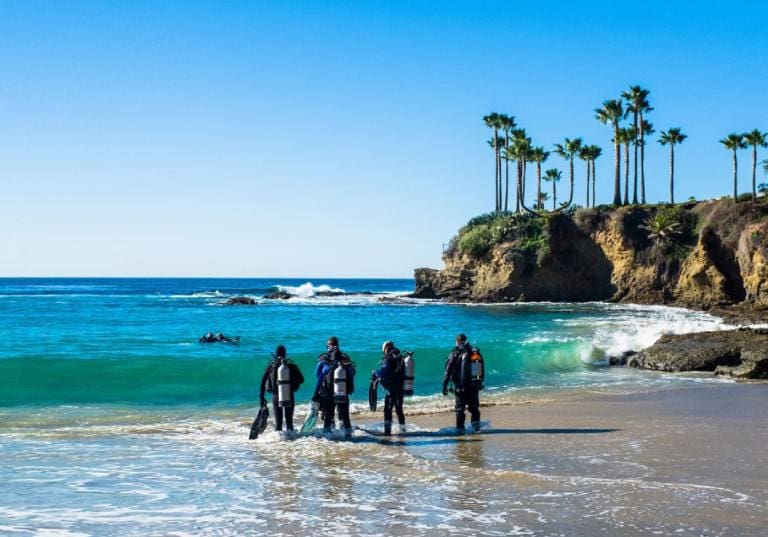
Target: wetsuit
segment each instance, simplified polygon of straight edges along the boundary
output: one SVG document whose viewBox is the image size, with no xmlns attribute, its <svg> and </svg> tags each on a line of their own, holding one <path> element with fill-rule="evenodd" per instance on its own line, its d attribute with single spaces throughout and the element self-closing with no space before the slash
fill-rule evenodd
<svg viewBox="0 0 768 537">
<path fill-rule="evenodd" d="M 347 375 L 347 387 L 349 388 L 352 384 L 355 373 L 355 367 L 349 359 L 338 348 L 330 348 L 328 352 L 321 355 L 315 370 L 317 381 L 314 400 L 319 403 L 323 419 L 324 432 L 330 432 L 333 426 L 334 414 L 337 414 L 347 434 L 351 434 L 351 428 L 349 396 L 352 391 L 348 389 L 343 401 L 337 401 L 334 396 L 333 381 L 334 371 L 339 364 L 344 365 Z"/>
<path fill-rule="evenodd" d="M 397 416 L 399 425 L 403 428 L 405 424 L 405 417 L 403 409 L 404 394 L 403 390 L 404 372 L 403 359 L 398 348 L 392 348 L 382 359 L 379 367 L 373 374 L 387 391 L 384 403 L 384 412 L 385 434 L 391 434 L 392 419 L 394 410 Z"/>
<path fill-rule="evenodd" d="M 304 378 L 297 366 L 291 362 L 286 361 L 286 365 L 290 368 L 291 390 L 290 403 L 281 407 L 279 399 L 277 372 L 284 358 L 276 358 L 269 363 L 266 368 L 261 380 L 260 391 L 260 400 L 262 405 L 266 405 L 265 391 L 272 393 L 272 399 L 273 413 L 276 431 L 281 431 L 283 426 L 283 419 L 285 419 L 286 430 L 290 431 L 294 430 L 293 418 L 295 405 L 295 392 L 304 381 Z"/>
<path fill-rule="evenodd" d="M 465 410 L 469 410 L 473 427 L 478 428 L 480 420 L 479 399 L 480 386 L 466 385 L 462 385 L 460 367 L 461 369 L 461 357 L 467 352 L 472 352 L 472 346 L 466 343 L 456 347 L 449 355 L 445 365 L 445 372 L 443 380 L 443 392 L 446 393 L 449 381 L 453 383 L 455 388 L 455 400 L 456 428 L 463 431 L 465 427 Z"/>
</svg>

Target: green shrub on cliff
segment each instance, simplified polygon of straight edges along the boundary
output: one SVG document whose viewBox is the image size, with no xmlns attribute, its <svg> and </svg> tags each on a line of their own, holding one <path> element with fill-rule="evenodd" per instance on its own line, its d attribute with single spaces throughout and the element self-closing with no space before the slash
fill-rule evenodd
<svg viewBox="0 0 768 537">
<path fill-rule="evenodd" d="M 531 253 L 542 254 L 548 247 L 547 218 L 529 214 L 489 213 L 471 219 L 459 232 L 457 236 L 452 239 L 447 254 L 451 255 L 457 251 L 478 258 L 485 256 L 495 246 L 502 243 L 509 243 L 512 250 L 527 254 Z"/>
<path fill-rule="evenodd" d="M 489 251 L 493 245 L 493 235 L 491 229 L 488 224 L 483 224 L 474 226 L 467 231 L 460 234 L 457 238 L 457 247 L 461 252 L 477 258 L 485 256 Z"/>
</svg>

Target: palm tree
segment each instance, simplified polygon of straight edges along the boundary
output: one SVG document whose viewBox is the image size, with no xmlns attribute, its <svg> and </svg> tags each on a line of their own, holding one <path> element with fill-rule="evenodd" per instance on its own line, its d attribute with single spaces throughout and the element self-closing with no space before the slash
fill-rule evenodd
<svg viewBox="0 0 768 537">
<path fill-rule="evenodd" d="M 625 172 L 624 200 L 623 205 L 629 205 L 629 167 L 630 157 L 629 146 L 633 144 L 637 145 L 637 133 L 634 127 L 630 127 L 632 126 L 619 129 L 619 143 L 624 146 Z M 637 204 L 637 197 L 635 196 L 633 203 Z"/>
<path fill-rule="evenodd" d="M 540 192 L 539 194 L 538 201 L 536 207 L 536 209 L 542 211 L 545 209 L 544 205 L 545 201 L 549 199 L 549 195 L 545 192 Z"/>
<path fill-rule="evenodd" d="M 504 146 L 505 148 L 509 146 L 509 132 L 516 127 L 516 124 L 514 116 L 509 116 L 505 114 L 499 114 L 499 120 L 500 128 L 504 129 L 505 136 L 504 140 L 505 140 Z M 505 159 L 505 176 L 504 211 L 507 212 L 509 189 L 509 159 Z M 501 178 L 499 175 L 499 182 L 501 185 Z M 501 205 L 501 201 L 499 201 L 499 205 Z M 501 193 L 499 197 L 501 200 Z M 499 174 L 501 173 L 499 169 Z"/>
<path fill-rule="evenodd" d="M 646 204 L 645 192 L 644 171 L 644 136 L 652 133 L 645 129 L 644 114 L 654 110 L 649 104 L 648 99 L 650 91 L 636 85 L 630 87 L 628 91 L 622 92 L 622 98 L 627 101 L 627 106 L 626 115 L 633 114 L 633 125 L 635 129 L 637 140 L 635 147 L 634 154 L 633 205 L 638 203 L 637 195 L 638 175 L 638 161 L 640 165 L 640 173 L 641 203 Z M 640 157 L 638 160 L 638 146 L 640 151 Z"/>
<path fill-rule="evenodd" d="M 495 211 L 499 212 L 501 205 L 501 165 L 499 135 L 499 130 L 502 126 L 499 114 L 494 112 L 483 117 L 484 124 L 493 130 L 493 137 L 489 143 L 494 150 L 495 158 Z"/>
<path fill-rule="evenodd" d="M 550 154 L 541 146 L 533 148 L 529 158 L 536 164 L 537 180 L 536 199 L 540 201 L 542 196 L 541 187 L 541 181 L 542 177 L 541 168 L 542 163 L 546 161 Z M 543 209 L 543 205 L 539 207 L 539 210 Z M 540 202 L 536 205 L 542 205 Z"/>
<path fill-rule="evenodd" d="M 763 147 L 768 147 L 768 142 L 766 134 L 757 129 L 743 135 L 745 144 L 752 146 L 753 151 L 752 154 L 753 157 L 752 162 L 752 201 L 755 202 L 757 193 L 756 180 L 757 158 L 757 151 L 758 147 L 765 148 Z"/>
<path fill-rule="evenodd" d="M 569 161 L 569 175 L 570 189 L 569 200 L 562 208 L 567 208 L 572 204 L 574 191 L 574 160 L 578 155 L 582 145 L 582 138 L 576 138 L 572 139 L 566 138 L 563 144 L 555 144 L 555 152 L 563 158 Z"/>
<path fill-rule="evenodd" d="M 585 207 L 589 208 L 590 204 L 590 190 L 591 168 L 591 146 L 582 146 L 579 152 L 579 158 L 585 161 L 586 165 L 586 203 Z"/>
<path fill-rule="evenodd" d="M 513 132 L 514 139 L 512 143 L 512 147 L 517 161 L 518 207 L 518 212 L 520 208 L 528 212 L 534 212 L 525 205 L 525 195 L 526 185 L 525 185 L 527 165 L 529 159 L 531 159 L 533 151 L 532 141 L 530 137 L 527 137 L 524 129 L 519 129 Z"/>
<path fill-rule="evenodd" d="M 746 145 L 741 134 L 732 133 L 720 141 L 726 149 L 731 150 L 733 154 L 733 192 L 734 200 L 738 202 L 737 182 L 738 172 L 737 153 L 738 149 L 742 149 L 746 147 Z"/>
<path fill-rule="evenodd" d="M 553 195 L 552 193 L 553 207 L 553 211 L 557 210 L 557 203 L 556 184 L 561 180 L 562 174 L 559 170 L 555 169 L 550 169 L 545 172 L 544 176 L 544 180 L 552 183 Z"/>
<path fill-rule="evenodd" d="M 595 207 L 596 187 L 596 159 L 602 155 L 602 148 L 596 145 L 590 145 L 590 149 L 592 168 L 592 207 Z"/>
<path fill-rule="evenodd" d="M 662 131 L 659 141 L 662 146 L 670 145 L 670 203 L 674 204 L 674 183 L 675 161 L 675 155 L 674 151 L 675 145 L 681 144 L 687 137 L 687 135 L 683 134 L 680 128 L 671 128 L 666 131 Z"/>
<path fill-rule="evenodd" d="M 611 124 L 613 128 L 614 151 L 615 161 L 614 186 L 614 197 L 613 201 L 614 205 L 621 205 L 620 159 L 619 130 L 619 122 L 623 114 L 623 106 L 621 100 L 608 100 L 603 103 L 603 107 L 595 110 L 596 118 L 602 123 L 607 124 Z"/>
</svg>

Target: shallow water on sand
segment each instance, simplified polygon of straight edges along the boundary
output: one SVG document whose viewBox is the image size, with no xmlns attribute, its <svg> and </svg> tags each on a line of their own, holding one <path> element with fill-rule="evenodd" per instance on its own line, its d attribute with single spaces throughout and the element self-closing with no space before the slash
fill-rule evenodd
<svg viewBox="0 0 768 537">
<path fill-rule="evenodd" d="M 245 440 L 257 397 L 256 385 L 273 345 L 282 341 L 308 376 L 327 335 L 337 333 L 365 379 L 378 360 L 378 346 L 387 338 L 417 353 L 416 396 L 407 402 L 407 414 L 423 414 L 451 408 L 451 401 L 438 395 L 442 365 L 456 332 L 465 331 L 483 351 L 488 365 L 486 402 L 499 403 L 535 399 L 561 399 L 583 392 L 626 393 L 718 382 L 702 376 L 680 377 L 604 367 L 607 356 L 650 344 L 662 333 L 724 328 L 720 321 L 706 314 L 671 308 L 591 304 L 538 304 L 495 306 L 451 306 L 401 298 L 413 286 L 409 280 L 335 280 L 310 284 L 301 280 L 0 280 L 0 339 L 15 342 L 0 349 L 0 534 L 82 535 L 404 534 L 573 535 L 572 528 L 628 528 L 634 514 L 647 525 L 648 512 L 626 512 L 631 490 L 650 491 L 663 508 L 694 502 L 698 505 L 741 505 L 745 500 L 730 490 L 661 486 L 647 480 L 644 465 L 595 456 L 589 442 L 611 442 L 609 429 L 510 434 L 502 425 L 486 424 L 486 434 L 461 437 L 424 415 L 404 438 L 389 439 L 358 429 L 350 442 L 319 436 L 283 437 L 271 432 L 254 442 Z M 381 417 L 360 414 L 366 389 L 359 386 L 354 398 L 354 422 L 376 432 Z M 210 330 L 242 337 L 240 345 L 199 345 L 196 337 Z M 254 296 L 256 306 L 223 307 L 227 296 Z M 298 296 L 288 301 L 267 300 L 263 295 L 273 289 L 286 289 Z M 534 447 L 509 450 L 509 443 L 522 437 L 536 439 Z M 309 382 L 299 392 L 300 402 L 309 399 Z M 573 458 L 583 448 L 585 459 Z"/>
</svg>

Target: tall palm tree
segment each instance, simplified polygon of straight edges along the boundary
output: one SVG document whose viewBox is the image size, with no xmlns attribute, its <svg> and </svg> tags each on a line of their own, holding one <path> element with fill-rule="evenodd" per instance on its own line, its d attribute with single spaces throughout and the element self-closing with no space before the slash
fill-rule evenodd
<svg viewBox="0 0 768 537">
<path fill-rule="evenodd" d="M 550 153 L 542 147 L 538 146 L 533 149 L 530 154 L 530 160 L 536 164 L 537 181 L 536 198 L 539 201 L 537 205 L 542 205 L 540 200 L 542 195 L 541 188 L 541 182 L 542 178 L 541 167 L 542 163 L 548 159 Z M 543 210 L 543 205 L 538 208 Z"/>
<path fill-rule="evenodd" d="M 623 109 L 622 100 L 610 100 L 604 101 L 602 108 L 595 109 L 596 117 L 601 123 L 612 125 L 613 129 L 614 152 L 615 160 L 614 187 L 614 197 L 613 201 L 614 205 L 621 205 L 620 159 L 619 130 L 619 122 L 623 115 Z"/>
<path fill-rule="evenodd" d="M 516 124 L 514 116 L 510 116 L 505 114 L 499 114 L 499 122 L 500 128 L 504 130 L 505 138 L 504 148 L 508 147 L 510 142 L 509 134 L 511 130 L 515 128 Z M 505 159 L 505 172 L 504 211 L 507 211 L 509 191 L 509 159 Z M 501 177 L 499 177 L 499 181 L 501 184 Z M 501 199 L 501 193 L 499 198 Z M 501 201 L 499 203 L 501 206 Z"/>
<path fill-rule="evenodd" d="M 645 136 L 652 133 L 645 130 L 643 124 L 644 114 L 654 110 L 649 104 L 648 99 L 650 91 L 638 85 L 631 86 L 627 91 L 622 92 L 622 98 L 627 101 L 626 115 L 633 115 L 633 125 L 637 134 L 637 143 L 634 150 L 633 205 L 638 203 L 637 195 L 638 175 L 638 162 L 640 165 L 640 175 L 641 203 L 646 204 L 645 194 L 644 171 L 644 142 Z M 640 151 L 640 157 L 638 160 L 638 147 Z"/>
<path fill-rule="evenodd" d="M 591 146 L 585 144 L 579 151 L 579 158 L 585 161 L 586 165 L 586 203 L 585 207 L 589 208 L 590 204 L 590 190 L 591 168 Z"/>
<path fill-rule="evenodd" d="M 662 131 L 658 142 L 663 146 L 670 145 L 670 203 L 674 204 L 674 184 L 675 162 L 675 154 L 674 152 L 675 146 L 681 144 L 687 137 L 687 135 L 683 134 L 680 128 L 671 128 L 666 131 Z"/>
<path fill-rule="evenodd" d="M 544 175 L 544 180 L 552 183 L 553 195 L 552 194 L 553 208 L 554 212 L 557 208 L 557 197 L 556 184 L 561 180 L 562 174 L 559 170 L 555 169 L 548 169 Z"/>
<path fill-rule="evenodd" d="M 532 142 L 531 138 L 527 136 L 524 129 L 518 129 L 512 133 L 514 137 L 512 144 L 513 151 L 517 162 L 518 212 L 520 208 L 528 212 L 534 212 L 525 205 L 525 179 L 528 160 L 531 158 L 533 150 Z"/>
<path fill-rule="evenodd" d="M 596 159 L 602 155 L 602 148 L 596 145 L 590 145 L 590 150 L 592 167 L 592 207 L 596 206 L 595 200 L 596 198 Z"/>
<path fill-rule="evenodd" d="M 629 171 L 630 153 L 629 148 L 631 144 L 637 145 L 637 133 L 634 127 L 630 126 L 631 127 L 620 128 L 618 133 L 619 135 L 619 143 L 624 146 L 625 171 L 624 194 L 623 205 L 629 205 Z M 637 197 L 635 196 L 633 203 L 637 204 Z"/>
<path fill-rule="evenodd" d="M 499 130 L 502 126 L 500 118 L 500 114 L 494 112 L 483 117 L 484 124 L 493 130 L 493 136 L 490 143 L 491 146 L 494 150 L 495 162 L 495 211 L 499 212 L 501 205 L 501 165 L 499 137 Z"/>
<path fill-rule="evenodd" d="M 582 139 L 578 138 L 570 139 L 565 137 L 564 144 L 555 144 L 555 152 L 563 158 L 569 161 L 569 172 L 570 192 L 568 201 L 563 208 L 567 208 L 572 204 L 574 191 L 574 160 L 578 155 L 582 145 Z"/>
<path fill-rule="evenodd" d="M 738 173 L 737 150 L 746 148 L 746 144 L 744 142 L 742 134 L 731 133 L 725 138 L 720 140 L 720 143 L 727 149 L 732 151 L 733 159 L 733 193 L 734 201 L 738 201 L 737 183 Z"/>
<path fill-rule="evenodd" d="M 767 134 L 756 129 L 748 133 L 744 134 L 744 141 L 746 145 L 752 146 L 752 201 L 755 202 L 756 200 L 757 189 L 756 182 L 757 156 L 757 151 L 758 147 L 764 148 L 768 146 Z"/>
</svg>

